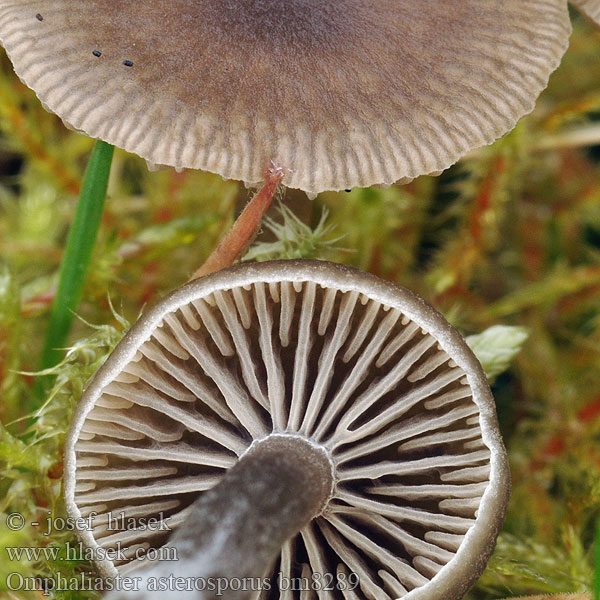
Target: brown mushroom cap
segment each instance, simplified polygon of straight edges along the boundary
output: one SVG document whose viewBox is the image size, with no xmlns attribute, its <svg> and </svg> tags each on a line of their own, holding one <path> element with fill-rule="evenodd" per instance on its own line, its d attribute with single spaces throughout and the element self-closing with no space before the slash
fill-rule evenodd
<svg viewBox="0 0 600 600">
<path fill-rule="evenodd" d="M 271 159 L 291 170 L 283 183 L 310 193 L 392 182 L 446 169 L 472 148 L 488 144 L 511 129 L 519 118 L 530 111 L 567 46 L 570 29 L 566 0 L 456 0 L 450 4 L 435 0 L 173 0 L 158 3 L 154 0 L 59 0 L 29 1 L 0 0 L 0 38 L 18 73 L 48 107 L 75 128 L 141 155 L 152 163 L 207 170 L 250 183 L 260 182 Z"/>
<path fill-rule="evenodd" d="M 276 568 L 289 580 L 308 573 L 357 573 L 361 589 L 343 598 L 434 600 L 456 600 L 480 574 L 493 548 L 508 498 L 509 478 L 506 456 L 498 429 L 493 399 L 481 367 L 460 335 L 425 302 L 408 291 L 354 269 L 319 261 L 277 261 L 233 267 L 187 284 L 146 313 L 130 331 L 88 386 L 73 422 L 65 452 L 65 496 L 71 518 L 95 516 L 90 531 L 78 532 L 89 548 L 122 549 L 123 558 L 97 561 L 102 572 L 113 577 L 144 566 L 144 550 L 157 551 L 168 541 L 165 529 L 149 531 L 140 524 L 121 532 L 107 528 L 110 514 L 166 522 L 179 534 L 198 500 L 221 484 L 256 445 L 283 436 L 288 444 L 309 442 L 331 461 L 334 483 L 327 503 L 296 536 L 284 543 Z M 322 598 L 342 600 L 341 591 Z"/>
<path fill-rule="evenodd" d="M 571 0 L 572 4 L 585 16 L 594 24 L 600 27 L 600 0 Z"/>
</svg>

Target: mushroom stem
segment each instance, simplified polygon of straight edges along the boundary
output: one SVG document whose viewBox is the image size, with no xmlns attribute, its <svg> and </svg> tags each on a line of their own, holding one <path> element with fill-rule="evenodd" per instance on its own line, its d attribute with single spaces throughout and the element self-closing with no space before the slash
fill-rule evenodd
<svg viewBox="0 0 600 600">
<path fill-rule="evenodd" d="M 229 231 L 206 261 L 193 275 L 190 280 L 194 280 L 222 269 L 231 265 L 235 261 L 254 238 L 265 214 L 270 206 L 278 186 L 285 174 L 285 169 L 273 163 L 267 171 L 265 184 L 246 206 Z"/>
<path fill-rule="evenodd" d="M 333 464 L 327 450 L 298 435 L 286 434 L 273 434 L 253 444 L 219 484 L 207 492 L 192 506 L 189 516 L 167 543 L 177 557 L 173 562 L 156 562 L 138 573 L 142 578 L 138 593 L 108 595 L 106 600 L 130 599 L 144 600 L 152 598 L 171 599 L 207 600 L 224 596 L 231 600 L 245 600 L 256 596 L 284 543 L 324 510 L 333 492 Z M 157 592 L 148 591 L 156 581 L 169 581 L 179 589 Z"/>
</svg>

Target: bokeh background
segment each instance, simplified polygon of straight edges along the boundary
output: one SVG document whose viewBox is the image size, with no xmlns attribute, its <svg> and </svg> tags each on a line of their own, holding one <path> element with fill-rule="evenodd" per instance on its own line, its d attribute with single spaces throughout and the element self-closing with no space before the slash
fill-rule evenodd
<svg viewBox="0 0 600 600">
<path fill-rule="evenodd" d="M 422 177 L 407 186 L 321 194 L 312 202 L 292 194 L 278 198 L 295 212 L 280 208 L 271 215 L 281 223 L 268 226 L 247 258 L 292 257 L 324 258 L 353 265 L 410 288 L 425 297 L 465 335 L 477 334 L 496 324 L 524 327 L 529 336 L 509 369 L 494 379 L 493 389 L 512 468 L 513 490 L 507 519 L 492 561 L 469 599 L 488 600 L 526 594 L 590 590 L 593 576 L 594 531 L 600 512 L 600 96 L 600 33 L 573 13 L 575 31 L 570 48 L 532 114 L 523 119 L 512 133 L 488 148 L 476 151 L 438 178 Z M 142 159 L 116 150 L 101 230 L 65 361 L 54 371 L 55 385 L 43 398 L 35 395 L 33 387 L 60 262 L 92 140 L 66 129 L 58 118 L 44 111 L 34 95 L 19 81 L 0 48 L 0 440 L 0 512 L 19 512 L 31 519 L 65 515 L 61 498 L 62 446 L 72 410 L 85 383 L 142 308 L 182 284 L 206 258 L 251 192 L 234 182 L 201 172 L 149 171 Z M 8 591 L 5 576 L 13 571 L 28 576 L 72 576 L 89 571 L 89 563 L 29 556 L 8 560 L 6 547 L 62 547 L 75 536 L 66 529 L 45 537 L 41 528 L 6 529 L 4 516 L 0 517 L 0 598 L 41 599 L 42 591 Z M 94 592 L 56 591 L 55 598 L 79 600 L 99 597 Z"/>
</svg>

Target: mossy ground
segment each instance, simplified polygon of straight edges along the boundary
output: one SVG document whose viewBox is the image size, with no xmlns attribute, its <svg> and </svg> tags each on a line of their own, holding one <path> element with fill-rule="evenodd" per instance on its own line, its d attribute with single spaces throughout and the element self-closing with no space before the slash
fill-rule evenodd
<svg viewBox="0 0 600 600">
<path fill-rule="evenodd" d="M 600 34 L 577 19 L 571 47 L 535 110 L 510 134 L 492 146 L 476 152 L 438 178 L 421 177 L 408 186 L 321 194 L 307 210 L 313 229 L 289 222 L 276 244 L 253 249 L 258 256 L 311 256 L 349 263 L 410 288 L 421 294 L 468 336 L 499 324 L 525 327 L 530 336 L 509 370 L 498 376 L 493 387 L 512 467 L 513 493 L 506 522 L 493 559 L 469 599 L 486 600 L 526 594 L 581 591 L 592 588 L 595 525 L 600 513 L 600 147 L 571 148 L 560 139 L 572 127 L 590 126 L 600 118 Z M 78 319 L 70 337 L 71 352 L 56 370 L 56 385 L 42 399 L 35 396 L 32 386 L 54 290 L 64 242 L 92 141 L 65 129 L 15 77 L 5 56 L 0 56 L 0 463 L 0 598 L 40 599 L 41 591 L 8 591 L 7 576 L 14 572 L 26 577 L 70 577 L 89 570 L 89 563 L 64 559 L 64 550 L 74 533 L 28 525 L 49 516 L 65 517 L 61 495 L 62 447 L 73 409 L 85 383 L 117 341 L 125 327 L 116 314 L 133 323 L 143 307 L 183 283 L 203 261 L 232 221 L 236 203 L 250 194 L 236 184 L 206 173 L 149 172 L 142 160 L 117 150 L 103 222 L 78 314 L 98 330 Z M 10 558 L 6 548 L 61 546 L 58 558 Z M 57 599 L 82 600 L 98 596 L 91 591 L 54 592 Z M 21 513 L 27 525 L 16 532 L 7 527 L 6 516 Z"/>
</svg>

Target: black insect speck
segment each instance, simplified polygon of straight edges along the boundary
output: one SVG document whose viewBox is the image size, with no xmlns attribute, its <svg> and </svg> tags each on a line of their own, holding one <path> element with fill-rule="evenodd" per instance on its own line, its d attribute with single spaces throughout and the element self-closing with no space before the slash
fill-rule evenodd
<svg viewBox="0 0 600 600">
<path fill-rule="evenodd" d="M 43 22 L 43 16 L 39 13 L 36 14 L 36 19 L 41 22 L 42 20 Z"/>
<path fill-rule="evenodd" d="M 102 52 L 98 51 L 100 50 L 95 50 L 91 53 L 96 57 L 100 57 L 102 56 Z"/>
<path fill-rule="evenodd" d="M 123 65 L 127 67 L 133 67 L 134 63 L 133 62 L 129 60 L 125 60 L 124 62 L 123 60 Z"/>
</svg>

